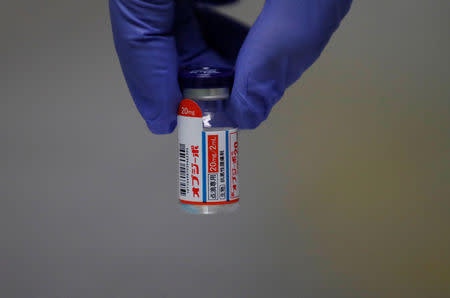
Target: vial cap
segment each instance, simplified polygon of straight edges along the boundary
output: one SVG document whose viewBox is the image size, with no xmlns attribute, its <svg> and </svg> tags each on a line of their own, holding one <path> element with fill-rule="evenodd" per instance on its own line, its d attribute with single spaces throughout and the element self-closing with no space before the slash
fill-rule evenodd
<svg viewBox="0 0 450 298">
<path fill-rule="evenodd" d="M 227 68 L 208 66 L 190 66 L 185 68 L 181 68 L 179 71 L 179 82 L 182 89 L 191 88 L 231 88 L 233 84 L 234 74 L 234 70 L 231 68 Z"/>
</svg>

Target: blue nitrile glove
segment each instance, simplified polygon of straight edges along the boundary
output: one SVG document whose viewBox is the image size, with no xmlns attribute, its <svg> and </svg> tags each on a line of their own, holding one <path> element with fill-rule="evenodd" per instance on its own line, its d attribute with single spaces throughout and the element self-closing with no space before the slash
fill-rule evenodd
<svg viewBox="0 0 450 298">
<path fill-rule="evenodd" d="M 255 128 L 267 117 L 272 107 L 281 97 L 285 89 L 297 80 L 308 67 L 317 59 L 350 7 L 352 0 L 267 0 L 263 10 L 247 36 L 247 28 L 206 8 L 195 8 L 190 0 L 110 0 L 110 11 L 115 45 L 128 86 L 138 109 L 153 133 L 162 134 L 172 132 L 176 125 L 176 112 L 181 95 L 177 80 L 178 67 L 190 64 L 224 66 L 235 65 L 236 77 L 231 97 L 227 109 L 228 113 L 240 128 Z M 202 2 L 218 3 L 233 2 L 233 0 L 211 0 Z"/>
</svg>

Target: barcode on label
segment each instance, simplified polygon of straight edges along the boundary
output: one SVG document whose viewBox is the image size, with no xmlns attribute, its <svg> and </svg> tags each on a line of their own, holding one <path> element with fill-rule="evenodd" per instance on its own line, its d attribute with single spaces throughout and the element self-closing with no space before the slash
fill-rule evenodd
<svg viewBox="0 0 450 298">
<path fill-rule="evenodd" d="M 184 144 L 179 144 L 179 177 L 180 187 L 179 185 L 180 192 L 180 196 L 181 196 L 185 197 L 186 195 L 187 190 L 186 179 L 186 145 Z"/>
</svg>

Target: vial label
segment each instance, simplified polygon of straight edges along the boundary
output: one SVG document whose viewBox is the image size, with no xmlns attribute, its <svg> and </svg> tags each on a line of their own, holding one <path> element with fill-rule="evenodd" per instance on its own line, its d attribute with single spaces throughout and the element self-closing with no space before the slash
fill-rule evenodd
<svg viewBox="0 0 450 298">
<path fill-rule="evenodd" d="M 178 114 L 179 172 L 179 191 L 180 201 L 185 204 L 206 205 L 213 205 L 233 203 L 239 201 L 238 172 L 238 133 L 237 129 L 233 129 L 210 131 L 204 131 L 202 121 L 202 112 L 198 105 L 192 100 L 186 99 L 180 103 Z"/>
</svg>

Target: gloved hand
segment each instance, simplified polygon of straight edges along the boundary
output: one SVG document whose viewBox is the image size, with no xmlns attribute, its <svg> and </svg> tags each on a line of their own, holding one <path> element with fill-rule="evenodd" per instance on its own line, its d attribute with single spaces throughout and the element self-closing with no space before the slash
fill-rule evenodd
<svg viewBox="0 0 450 298">
<path fill-rule="evenodd" d="M 255 128 L 266 118 L 274 104 L 282 97 L 284 90 L 298 79 L 309 66 L 317 59 L 342 19 L 347 13 L 353 0 L 267 0 L 259 17 L 248 33 L 246 27 L 206 8 L 195 7 L 190 0 L 110 0 L 110 10 L 113 33 L 116 49 L 129 89 L 137 107 L 152 133 L 163 134 L 172 132 L 176 126 L 176 115 L 178 103 L 182 99 L 177 80 L 178 67 L 190 64 L 224 66 L 235 66 L 236 75 L 234 85 L 227 109 L 230 116 L 240 128 Z M 218 3 L 233 2 L 233 0 L 210 0 L 205 2 Z"/>
</svg>

